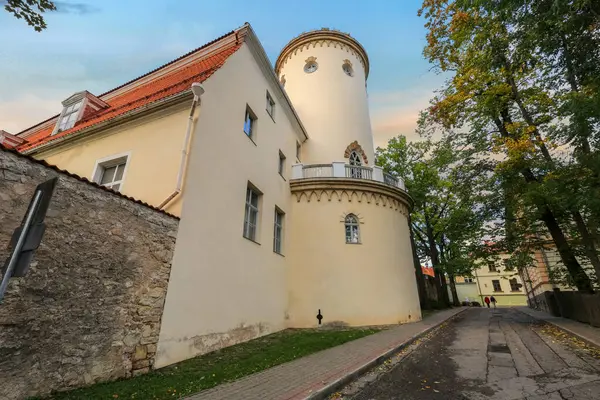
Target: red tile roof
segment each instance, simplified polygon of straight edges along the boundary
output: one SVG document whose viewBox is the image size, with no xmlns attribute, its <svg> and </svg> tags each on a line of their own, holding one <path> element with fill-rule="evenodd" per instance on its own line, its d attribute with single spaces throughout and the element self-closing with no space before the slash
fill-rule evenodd
<svg viewBox="0 0 600 400">
<path fill-rule="evenodd" d="M 241 47 L 241 41 L 238 40 L 236 30 L 225 35 L 189 53 L 129 82 L 99 96 L 104 101 L 111 106 L 79 120 L 74 127 L 51 136 L 54 129 L 55 123 L 48 126 L 47 122 L 52 120 L 56 121 L 56 116 L 22 132 L 28 132 L 26 138 L 28 142 L 18 147 L 18 151 L 26 151 L 66 136 L 71 135 L 84 129 L 109 120 L 140 108 L 149 104 L 189 90 L 192 83 L 197 82 L 202 83 L 223 65 L 227 59 Z M 143 79 L 168 67 L 214 44 L 218 44 L 221 40 L 224 44 L 205 56 L 186 64 L 184 64 L 153 79 Z M 123 91 L 111 96 L 110 93 Z M 38 126 L 38 130 L 31 133 Z M 236 40 L 226 40 L 232 38 Z"/>
</svg>

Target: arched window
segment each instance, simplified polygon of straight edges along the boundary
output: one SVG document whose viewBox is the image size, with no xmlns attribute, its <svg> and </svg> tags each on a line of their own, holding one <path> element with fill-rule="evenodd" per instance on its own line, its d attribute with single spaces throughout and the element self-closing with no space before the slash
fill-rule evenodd
<svg viewBox="0 0 600 400">
<path fill-rule="evenodd" d="M 350 154 L 349 160 L 350 168 L 350 175 L 349 177 L 353 178 L 358 179 L 362 178 L 362 162 L 361 157 L 358 152 L 354 151 L 353 150 Z"/>
<path fill-rule="evenodd" d="M 349 160 L 350 165 L 355 166 L 361 166 L 362 164 L 361 156 L 355 151 L 352 151 L 350 155 Z"/>
<path fill-rule="evenodd" d="M 348 214 L 345 219 L 346 243 L 356 244 L 360 243 L 359 222 L 357 217 L 353 214 Z"/>
</svg>

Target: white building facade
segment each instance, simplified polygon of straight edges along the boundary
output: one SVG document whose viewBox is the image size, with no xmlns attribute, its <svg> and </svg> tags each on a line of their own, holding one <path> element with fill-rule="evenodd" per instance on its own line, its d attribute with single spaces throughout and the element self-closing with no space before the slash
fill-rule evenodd
<svg viewBox="0 0 600 400">
<path fill-rule="evenodd" d="M 246 42 L 205 85 L 205 92 L 191 152 L 185 197 L 161 329 L 157 358 L 158 367 L 282 329 L 318 326 L 319 311 L 324 324 L 333 322 L 355 326 L 402 323 L 421 320 L 407 219 L 411 201 L 401 180 L 388 176 L 374 164 L 374 148 L 367 101 L 366 82 L 370 63 L 362 45 L 345 33 L 323 29 L 298 36 L 283 49 L 273 73 L 257 40 L 247 33 Z"/>
</svg>

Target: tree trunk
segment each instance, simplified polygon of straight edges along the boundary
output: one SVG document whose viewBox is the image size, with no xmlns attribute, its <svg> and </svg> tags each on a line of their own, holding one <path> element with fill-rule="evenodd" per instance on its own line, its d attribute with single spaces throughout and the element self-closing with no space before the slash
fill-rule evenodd
<svg viewBox="0 0 600 400">
<path fill-rule="evenodd" d="M 449 307 L 450 305 L 449 297 L 443 272 L 439 269 L 439 254 L 435 240 L 435 236 L 426 214 L 425 218 L 427 234 L 427 238 L 429 246 L 429 251 L 431 259 L 432 264 L 436 275 L 436 287 L 438 294 L 438 301 L 442 301 L 445 307 Z"/>
<path fill-rule="evenodd" d="M 544 222 L 556 246 L 562 261 L 568 271 L 576 286 L 580 291 L 588 293 L 593 293 L 593 288 L 590 280 L 576 258 L 561 228 L 547 202 L 543 200 L 543 203 L 536 205 L 541 215 L 540 219 Z M 526 183 L 530 184 L 537 181 L 535 175 L 530 168 L 525 167 L 521 170 L 521 174 L 524 178 Z M 510 136 L 504 124 L 499 118 L 495 118 L 494 121 L 504 138 L 510 139 Z M 510 118 L 506 109 L 501 113 L 504 120 L 510 124 Z"/>
<path fill-rule="evenodd" d="M 542 220 L 546 225 L 561 257 L 562 262 L 564 263 L 578 290 L 587 293 L 594 293 L 593 288 L 589 278 L 575 257 L 571 248 L 555 217 L 549 207 L 546 205 L 542 207 Z"/>
<path fill-rule="evenodd" d="M 448 306 L 448 309 L 451 305 L 449 297 L 448 288 L 448 286 L 444 273 L 439 273 L 440 278 L 442 290 L 443 300 L 447 308 Z"/>
<path fill-rule="evenodd" d="M 416 279 L 420 303 L 421 308 L 425 310 L 431 309 L 430 301 L 426 291 L 424 277 L 422 271 L 420 261 L 417 252 L 412 225 L 411 219 L 409 214 L 408 221 L 408 226 L 409 228 L 411 245 L 413 257 L 413 263 L 415 270 Z"/>
<path fill-rule="evenodd" d="M 573 217 L 577 225 L 578 230 L 582 236 L 582 242 L 584 246 L 586 256 L 587 256 L 595 270 L 598 283 L 600 284 L 600 259 L 597 252 L 595 248 L 594 241 L 592 236 L 588 230 L 586 225 L 580 213 L 573 213 Z"/>
<path fill-rule="evenodd" d="M 459 301 L 458 297 L 454 275 L 449 275 L 450 287 L 452 293 L 453 301 L 453 305 L 456 306 L 460 306 L 461 304 L 460 299 Z"/>
</svg>

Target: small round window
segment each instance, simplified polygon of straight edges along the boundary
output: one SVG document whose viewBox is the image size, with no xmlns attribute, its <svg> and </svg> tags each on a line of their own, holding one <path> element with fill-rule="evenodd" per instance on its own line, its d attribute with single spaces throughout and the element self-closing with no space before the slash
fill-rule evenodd
<svg viewBox="0 0 600 400">
<path fill-rule="evenodd" d="M 310 61 L 305 64 L 304 71 L 307 73 L 311 73 L 315 72 L 318 68 L 318 64 L 314 61 Z"/>
<path fill-rule="evenodd" d="M 351 77 L 353 76 L 353 70 L 351 65 L 347 63 L 344 63 L 342 67 L 343 70 L 345 74 Z"/>
</svg>

